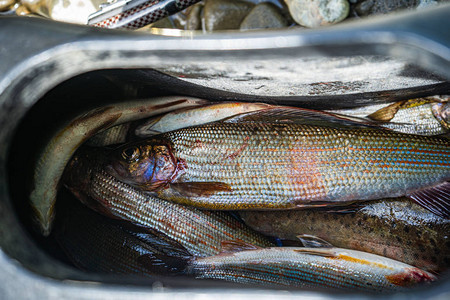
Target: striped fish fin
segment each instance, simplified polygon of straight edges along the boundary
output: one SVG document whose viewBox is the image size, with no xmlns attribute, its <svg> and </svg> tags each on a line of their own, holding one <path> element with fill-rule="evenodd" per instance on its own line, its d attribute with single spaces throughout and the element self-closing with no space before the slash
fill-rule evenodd
<svg viewBox="0 0 450 300">
<path fill-rule="evenodd" d="M 257 250 L 262 249 L 261 247 L 248 243 L 240 241 L 232 240 L 228 241 L 222 241 L 221 244 L 222 248 L 221 249 L 221 254 L 226 254 L 235 252 L 246 251 Z"/>
<path fill-rule="evenodd" d="M 400 108 L 406 101 L 399 101 L 401 102 L 396 102 L 380 109 L 369 115 L 367 117 L 372 120 L 383 122 L 388 122 L 393 118 Z"/>
<path fill-rule="evenodd" d="M 282 107 L 276 106 L 276 107 L 248 113 L 241 114 L 221 121 L 227 123 L 248 123 L 265 122 L 283 124 L 289 123 L 290 124 L 313 125 L 327 126 L 328 127 L 349 129 L 349 127 L 373 127 L 385 130 L 372 120 L 359 118 L 325 112 L 293 107 Z"/>
<path fill-rule="evenodd" d="M 435 214 L 446 219 L 450 219 L 450 182 L 445 182 L 435 186 L 415 192 L 407 196 L 420 205 L 429 210 Z"/>
<path fill-rule="evenodd" d="M 171 182 L 170 187 L 181 195 L 188 197 L 207 197 L 212 195 L 218 192 L 229 192 L 233 190 L 230 185 L 226 183 L 218 182 L 177 182 L 172 184 Z"/>
<path fill-rule="evenodd" d="M 303 248 L 298 248 L 293 250 L 293 251 L 301 254 L 305 254 L 312 255 L 327 257 L 337 257 L 336 251 L 335 249 L 337 248 L 307 248 L 301 249 Z"/>
</svg>

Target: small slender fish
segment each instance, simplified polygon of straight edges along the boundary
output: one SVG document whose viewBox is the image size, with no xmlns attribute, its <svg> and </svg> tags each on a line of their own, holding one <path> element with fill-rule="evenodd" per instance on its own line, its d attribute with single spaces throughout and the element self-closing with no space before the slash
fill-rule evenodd
<svg viewBox="0 0 450 300">
<path fill-rule="evenodd" d="M 99 132 L 116 125 L 147 117 L 156 115 L 184 107 L 188 107 L 208 103 L 204 100 L 195 98 L 175 97 L 162 97 L 116 104 L 106 105 L 90 111 L 68 122 L 66 126 L 57 132 L 40 154 L 35 167 L 33 186 L 30 195 L 31 205 L 33 209 L 36 222 L 42 234 L 47 236 L 50 232 L 54 215 L 53 211 L 60 179 L 64 169 L 70 158 L 79 146 L 90 137 Z"/>
<path fill-rule="evenodd" d="M 174 111 L 163 115 L 159 117 L 153 118 L 141 124 L 136 129 L 134 134 L 138 137 L 143 138 L 183 128 L 195 126 L 217 121 L 240 114 L 269 108 L 274 106 L 262 103 L 225 102 L 227 103 L 219 103 L 190 108 L 186 108 Z"/>
<path fill-rule="evenodd" d="M 434 213 L 449 218 L 450 211 L 450 141 L 443 138 L 404 134 L 322 112 L 288 107 L 276 107 L 240 115 L 221 121 L 172 131 L 144 140 L 123 145 L 111 153 L 106 168 L 107 172 L 121 181 L 170 201 L 210 209 L 240 210 L 285 209 L 343 205 L 353 202 L 403 196 L 407 196 Z"/>
<path fill-rule="evenodd" d="M 291 247 L 269 248 L 262 249 L 255 247 L 243 251 L 224 253 L 215 256 L 195 259 L 187 266 L 187 273 L 201 279 L 216 279 L 248 284 L 254 284 L 272 287 L 277 286 L 284 286 L 313 289 L 343 290 L 354 291 L 375 292 L 379 293 L 405 290 L 414 286 L 436 280 L 435 276 L 427 272 L 409 265 L 384 257 L 358 251 L 336 248 L 301 248 Z"/>
<path fill-rule="evenodd" d="M 110 273 L 119 274 L 136 274 L 142 276 L 163 275 L 175 275 L 183 270 L 177 268 L 173 261 L 190 258 L 190 253 L 179 244 L 165 235 L 139 226 L 134 226 L 130 222 L 115 220 L 102 216 L 83 205 L 75 199 L 66 199 L 63 207 L 59 206 L 54 235 L 57 241 L 73 264 L 85 271 L 106 274 Z"/>
<path fill-rule="evenodd" d="M 385 199 L 373 202 L 363 203 L 353 208 L 346 207 L 331 209 L 277 211 L 240 211 L 239 214 L 246 224 L 252 228 L 266 235 L 293 240 L 299 235 L 312 235 L 324 240 L 336 247 L 345 248 L 367 252 L 387 257 L 418 267 L 427 271 L 440 272 L 447 270 L 450 266 L 450 220 L 439 217 L 407 199 Z"/>
<path fill-rule="evenodd" d="M 162 233 L 178 242 L 194 256 L 206 256 L 220 253 L 221 242 L 229 240 L 251 243 L 263 247 L 274 246 L 267 238 L 254 231 L 227 213 L 206 211 L 173 203 L 153 197 L 119 181 L 104 171 L 102 167 L 102 160 L 103 154 L 99 149 L 86 147 L 78 152 L 68 165 L 64 177 L 64 182 L 66 186 L 77 198 L 88 206 L 107 216 L 127 220 Z"/>
</svg>

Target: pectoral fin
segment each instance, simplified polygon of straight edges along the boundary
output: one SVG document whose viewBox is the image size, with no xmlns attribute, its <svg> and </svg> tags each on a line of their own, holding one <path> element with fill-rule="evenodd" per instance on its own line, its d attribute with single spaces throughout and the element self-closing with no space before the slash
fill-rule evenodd
<svg viewBox="0 0 450 300">
<path fill-rule="evenodd" d="M 438 185 L 425 189 L 415 192 L 407 196 L 418 204 L 434 213 L 439 216 L 450 220 L 450 182 L 445 182 Z"/>
<path fill-rule="evenodd" d="M 320 248 L 315 249 L 309 248 L 307 248 L 303 249 L 299 248 L 292 251 L 302 254 L 306 254 L 319 256 L 326 257 L 337 257 L 337 255 L 333 249 L 327 248 L 324 249 Z"/>
<path fill-rule="evenodd" d="M 219 182 L 184 182 L 180 183 L 174 183 L 170 184 L 170 187 L 180 194 L 186 197 L 205 197 L 210 196 L 218 192 L 228 192 L 232 191 L 231 186 L 225 183 Z"/>
<path fill-rule="evenodd" d="M 221 244 L 222 248 L 221 249 L 221 253 L 232 253 L 236 252 L 245 251 L 257 250 L 262 249 L 261 247 L 248 243 L 240 241 L 236 241 L 234 240 L 232 241 L 222 241 Z"/>
</svg>

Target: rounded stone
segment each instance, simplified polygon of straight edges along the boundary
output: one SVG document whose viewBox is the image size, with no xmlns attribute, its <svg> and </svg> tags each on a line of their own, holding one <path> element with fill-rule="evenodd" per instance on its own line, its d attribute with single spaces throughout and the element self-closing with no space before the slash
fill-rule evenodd
<svg viewBox="0 0 450 300">
<path fill-rule="evenodd" d="M 245 18 L 241 24 L 240 27 L 241 30 L 255 29 L 272 28 L 280 28 L 288 26 L 288 21 L 284 18 L 281 12 L 278 7 L 271 3 L 265 2 L 259 4 L 255 6 Z"/>
<path fill-rule="evenodd" d="M 21 0 L 20 3 L 31 13 L 37 14 L 48 18 L 50 17 L 48 1 L 42 0 Z"/>
<path fill-rule="evenodd" d="M 17 7 L 15 11 L 16 15 L 21 16 L 25 16 L 30 14 L 30 11 L 23 5 L 21 5 Z"/>
<path fill-rule="evenodd" d="M 377 15 L 387 14 L 395 11 L 408 9 L 412 9 L 416 8 L 419 3 L 426 2 L 430 2 L 432 1 L 409 0 L 398 0 L 394 1 L 390 0 L 364 0 L 355 5 L 355 11 L 358 16 Z"/>
<path fill-rule="evenodd" d="M 355 10 L 359 16 L 365 16 L 369 14 L 374 4 L 374 0 L 367 0 L 359 3 L 355 6 Z"/>
<path fill-rule="evenodd" d="M 15 0 L 0 0 L 0 11 L 5 11 L 9 9 L 15 2 Z"/>
<path fill-rule="evenodd" d="M 203 10 L 203 5 L 202 3 L 198 3 L 188 8 L 188 9 L 185 28 L 187 30 L 198 30 L 202 29 L 201 15 Z"/>
<path fill-rule="evenodd" d="M 238 0 L 206 0 L 205 3 L 203 12 L 206 31 L 224 30 L 231 29 L 239 29 L 241 24 L 243 20 L 248 14 L 255 5 L 252 3 L 247 2 Z"/>
<path fill-rule="evenodd" d="M 89 15 L 95 12 L 99 9 L 101 3 L 106 2 L 105 0 L 21 0 L 21 2 L 30 12 L 59 21 L 80 24 L 86 24 Z"/>
<path fill-rule="evenodd" d="M 433 0 L 422 0 L 418 3 L 417 8 L 417 9 L 421 9 L 430 7 L 435 6 L 439 4 L 437 1 Z"/>
<path fill-rule="evenodd" d="M 291 15 L 296 22 L 301 25 L 306 27 L 313 28 L 338 23 L 345 19 L 348 15 L 350 6 L 348 0 L 286 0 Z"/>
</svg>

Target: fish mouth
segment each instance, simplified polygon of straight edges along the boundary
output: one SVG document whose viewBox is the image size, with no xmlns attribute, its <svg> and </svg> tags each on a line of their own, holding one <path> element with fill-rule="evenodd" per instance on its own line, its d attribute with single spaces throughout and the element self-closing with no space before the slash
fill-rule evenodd
<svg viewBox="0 0 450 300">
<path fill-rule="evenodd" d="M 128 184 L 132 186 L 136 187 L 136 184 L 132 180 L 126 178 L 130 175 L 128 173 L 127 167 L 120 162 L 116 161 L 112 161 L 104 165 L 104 171 L 109 175 L 124 183 Z"/>
</svg>

